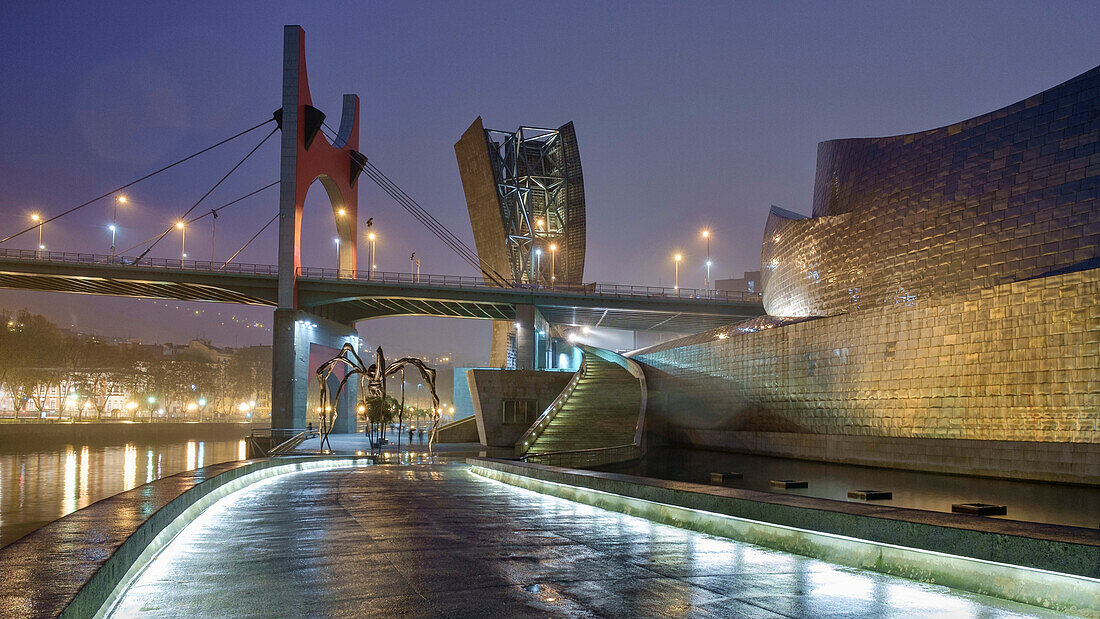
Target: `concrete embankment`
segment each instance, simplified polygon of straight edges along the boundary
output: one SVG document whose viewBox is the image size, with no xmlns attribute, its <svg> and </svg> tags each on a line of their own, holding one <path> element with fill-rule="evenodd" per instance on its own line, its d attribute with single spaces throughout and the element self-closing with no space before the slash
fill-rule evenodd
<svg viewBox="0 0 1100 619">
<path fill-rule="evenodd" d="M 161 422 L 141 423 L 107 422 L 55 423 L 27 422 L 0 423 L 0 449 L 25 449 L 29 444 L 38 448 L 44 445 L 72 444 L 81 445 L 108 445 L 126 442 L 167 442 L 181 440 L 232 440 L 244 438 L 255 427 L 267 427 L 267 424 L 232 423 L 224 422 Z"/>
</svg>

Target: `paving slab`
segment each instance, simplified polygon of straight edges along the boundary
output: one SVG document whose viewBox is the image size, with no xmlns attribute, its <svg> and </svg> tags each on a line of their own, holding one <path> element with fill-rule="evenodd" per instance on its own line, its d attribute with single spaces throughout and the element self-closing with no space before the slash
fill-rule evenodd
<svg viewBox="0 0 1100 619">
<path fill-rule="evenodd" d="M 348 617 L 394 616 L 420 617 L 675 616 L 713 617 L 840 616 L 873 617 L 930 614 L 994 617 L 1054 616 L 1041 609 L 851 568 L 682 529 L 533 492 L 474 476 L 463 463 L 428 465 L 385 465 L 291 474 L 259 482 L 221 500 L 184 529 L 132 586 L 115 609 L 115 616 Z"/>
</svg>

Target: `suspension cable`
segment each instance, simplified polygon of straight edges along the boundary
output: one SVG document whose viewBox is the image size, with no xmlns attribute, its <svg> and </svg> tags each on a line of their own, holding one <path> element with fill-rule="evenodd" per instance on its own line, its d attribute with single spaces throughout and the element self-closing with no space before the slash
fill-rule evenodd
<svg viewBox="0 0 1100 619">
<path fill-rule="evenodd" d="M 370 161 L 357 162 L 352 158 L 353 163 L 360 166 L 361 170 L 384 191 L 461 258 L 485 277 L 500 286 L 508 287 L 512 285 L 509 281 L 484 260 L 472 249 L 448 228 L 407 194 Z M 322 121 L 322 127 L 327 128 L 332 135 L 330 139 L 336 140 L 336 130 Z"/>
<path fill-rule="evenodd" d="M 278 211 L 275 216 L 270 220 L 239 249 L 220 267 L 219 266 L 218 271 L 222 270 L 239 254 L 272 224 L 278 219 L 280 213 Z"/>
<path fill-rule="evenodd" d="M 235 165 L 224 175 L 183 214 L 180 219 L 184 218 L 188 215 L 196 208 L 250 157 L 273 135 L 279 130 L 277 126 L 254 147 Z M 148 247 L 134 260 L 135 265 L 143 258 L 174 228 L 176 224 L 172 224 Z"/>
<path fill-rule="evenodd" d="M 56 215 L 18 232 L 1 239 L 0 244 L 9 241 L 35 229 L 39 226 L 44 225 L 78 210 L 154 176 L 207 152 L 227 143 L 275 120 L 272 118 L 196 152 L 148 174 L 105 193 L 99 196 Z"/>
<path fill-rule="evenodd" d="M 187 225 L 209 216 L 211 212 L 216 213 L 228 207 L 236 204 L 265 190 L 278 185 L 280 181 L 276 181 L 224 204 L 190 220 L 184 223 Z M 122 255 L 153 241 L 162 235 L 157 233 L 147 239 L 113 255 L 113 256 Z"/>
</svg>

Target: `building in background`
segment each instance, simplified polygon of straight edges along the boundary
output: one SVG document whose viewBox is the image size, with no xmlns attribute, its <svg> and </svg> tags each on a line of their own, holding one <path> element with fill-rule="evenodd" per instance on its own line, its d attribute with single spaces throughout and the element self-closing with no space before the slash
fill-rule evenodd
<svg viewBox="0 0 1100 619">
<path fill-rule="evenodd" d="M 521 127 L 513 132 L 485 129 L 479 116 L 454 146 L 477 250 L 488 283 L 502 285 L 501 278 L 508 283 L 538 287 L 578 285 L 582 282 L 586 244 L 584 187 L 576 135 L 571 121 L 556 129 Z M 515 367 L 515 335 L 511 321 L 495 321 L 490 360 L 491 367 Z"/>
<path fill-rule="evenodd" d="M 652 399 L 672 441 L 713 448 L 870 465 L 1063 482 L 1095 483 L 1100 457 L 1100 203 L 1100 70 L 1099 66 L 1063 84 L 1003 109 L 937 129 L 892 137 L 836 140 L 820 144 L 811 218 L 773 207 L 766 225 L 762 247 L 765 317 L 650 347 L 632 355 L 646 365 Z"/>
<path fill-rule="evenodd" d="M 720 279 L 716 279 L 714 283 L 715 290 L 727 292 L 740 292 L 756 294 L 763 294 L 763 286 L 761 276 L 761 271 L 745 271 L 741 278 Z"/>
</svg>

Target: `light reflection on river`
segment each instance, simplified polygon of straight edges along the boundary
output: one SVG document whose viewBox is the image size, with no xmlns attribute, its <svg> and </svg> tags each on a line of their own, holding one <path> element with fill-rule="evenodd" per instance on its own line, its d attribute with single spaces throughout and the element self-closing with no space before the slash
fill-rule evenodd
<svg viewBox="0 0 1100 619">
<path fill-rule="evenodd" d="M 211 464 L 245 458 L 245 440 L 180 440 L 173 442 L 130 442 L 112 446 L 67 445 L 39 451 L 16 453 L 0 450 L 0 546 L 4 546 L 47 523 L 102 499 L 163 477 Z"/>
</svg>

